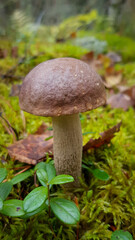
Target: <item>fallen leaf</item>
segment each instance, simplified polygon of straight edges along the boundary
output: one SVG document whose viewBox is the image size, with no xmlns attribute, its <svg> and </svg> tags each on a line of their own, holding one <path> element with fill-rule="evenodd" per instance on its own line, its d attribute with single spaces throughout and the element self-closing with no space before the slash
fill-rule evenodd
<svg viewBox="0 0 135 240">
<path fill-rule="evenodd" d="M 105 55 L 104 54 L 100 54 L 97 56 L 97 60 L 100 61 L 103 67 L 106 68 L 112 65 L 111 59 Z"/>
<path fill-rule="evenodd" d="M 43 160 L 44 158 L 45 160 L 45 153 L 52 152 L 53 150 L 53 139 L 51 139 L 47 141 L 45 141 L 46 138 L 52 136 L 52 131 L 46 131 L 46 133 L 45 134 L 37 135 L 29 135 L 26 139 L 20 140 L 14 144 L 10 145 L 11 146 L 7 147 L 10 157 L 14 159 L 14 160 L 18 160 L 21 162 L 25 162 L 25 163 L 34 165 Z"/>
<path fill-rule="evenodd" d="M 122 57 L 116 53 L 114 52 L 109 52 L 105 55 L 109 58 L 110 58 L 110 59 L 112 62 L 114 64 L 122 61 Z"/>
<path fill-rule="evenodd" d="M 53 131 L 46 131 L 46 133 L 44 134 L 38 135 L 29 135 L 26 139 L 20 140 L 14 144 L 13 144 L 8 147 L 7 147 L 10 157 L 14 159 L 15 160 L 19 160 L 20 162 L 24 162 L 28 164 L 35 165 L 39 162 L 44 160 L 46 158 L 45 153 L 50 153 L 51 156 L 53 156 L 53 139 L 51 136 L 53 135 Z M 96 139 L 90 139 L 87 144 L 83 147 L 83 150 L 84 152 L 91 148 L 97 148 L 104 144 L 109 143 L 110 141 L 114 136 L 115 132 L 118 132 L 120 129 L 121 122 L 112 128 L 100 134 L 101 136 L 101 138 L 94 140 Z M 48 138 L 48 142 L 44 140 Z"/>
<path fill-rule="evenodd" d="M 128 108 L 134 105 L 132 100 L 131 97 L 126 94 L 122 93 L 117 93 L 119 94 L 115 94 L 111 96 L 110 97 L 107 101 L 107 105 L 108 104 L 113 108 L 121 108 L 125 110 L 125 111 L 129 109 Z"/>
<path fill-rule="evenodd" d="M 85 62 L 89 65 L 96 71 L 98 71 L 98 70 L 103 68 L 103 62 L 94 57 L 94 53 L 95 52 L 91 51 L 87 53 L 81 57 L 81 60 Z"/>
<path fill-rule="evenodd" d="M 76 32 L 72 32 L 70 35 L 70 39 L 71 38 L 73 39 L 77 37 L 77 33 Z"/>
<path fill-rule="evenodd" d="M 105 70 L 107 75 L 114 75 L 115 73 L 115 69 L 113 65 L 108 66 Z"/>
<path fill-rule="evenodd" d="M 94 60 L 94 53 L 95 52 L 91 51 L 87 53 L 81 57 L 81 60 L 84 61 L 89 64 L 90 63 L 92 63 L 90 62 Z"/>
<path fill-rule="evenodd" d="M 11 96 L 19 96 L 19 93 L 21 88 L 21 84 L 13 84 L 11 88 L 10 95 Z"/>
<path fill-rule="evenodd" d="M 105 80 L 105 82 L 104 83 L 107 88 L 111 88 L 116 85 L 120 83 L 122 80 L 122 73 L 121 72 L 119 73 L 119 72 L 113 75 L 108 75 L 104 76 Z"/>
<path fill-rule="evenodd" d="M 98 148 L 104 144 L 108 144 L 115 135 L 115 133 L 119 131 L 120 130 L 121 122 L 119 123 L 113 127 L 109 129 L 104 132 L 103 132 L 99 134 L 102 136 L 97 139 L 91 139 L 83 146 L 83 150 L 84 152 L 88 150 L 88 149 L 97 148 Z"/>
<path fill-rule="evenodd" d="M 133 103 L 133 106 L 135 106 L 135 85 L 123 91 L 124 94 L 128 95 L 131 99 Z"/>
<path fill-rule="evenodd" d="M 44 122 L 40 125 L 40 126 L 35 133 L 35 134 L 40 135 L 44 133 L 45 133 L 45 132 L 48 127 Z"/>
</svg>

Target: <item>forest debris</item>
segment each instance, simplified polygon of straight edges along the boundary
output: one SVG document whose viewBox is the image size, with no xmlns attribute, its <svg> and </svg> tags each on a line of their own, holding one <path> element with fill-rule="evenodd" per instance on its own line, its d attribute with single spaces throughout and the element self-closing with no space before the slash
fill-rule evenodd
<svg viewBox="0 0 135 240">
<path fill-rule="evenodd" d="M 21 84 L 13 84 L 11 88 L 10 95 L 11 96 L 19 96 L 19 93 L 21 88 Z"/>
<path fill-rule="evenodd" d="M 0 48 L 0 59 L 2 59 L 6 58 L 8 53 L 6 49 L 4 49 Z"/>
<path fill-rule="evenodd" d="M 135 106 L 135 85 L 123 91 L 124 94 L 128 95 L 131 99 L 133 103 L 133 106 Z"/>
<path fill-rule="evenodd" d="M 13 58 L 17 58 L 18 56 L 18 48 L 19 47 L 15 46 L 11 48 L 11 57 Z"/>
<path fill-rule="evenodd" d="M 73 39 L 77 37 L 77 32 L 72 32 L 69 37 L 69 38 Z"/>
<path fill-rule="evenodd" d="M 81 60 L 89 64 L 91 63 L 92 60 L 93 62 L 94 58 L 94 53 L 95 52 L 91 51 L 87 53 L 81 57 Z"/>
<path fill-rule="evenodd" d="M 27 58 L 23 57 L 21 58 L 20 58 L 17 64 L 9 69 L 4 75 L 3 73 L 0 77 L 3 79 L 6 78 L 13 78 L 14 73 L 18 67 L 19 66 L 25 62 L 27 60 L 25 59 Z"/>
<path fill-rule="evenodd" d="M 114 52 L 109 52 L 105 55 L 109 58 L 110 58 L 113 64 L 117 63 L 122 61 L 122 57 L 116 53 Z"/>
<path fill-rule="evenodd" d="M 39 134 L 34 135 L 30 135 L 26 138 L 22 140 L 20 140 L 14 144 L 13 144 L 8 147 L 7 147 L 10 157 L 14 159 L 15 160 L 19 160 L 20 162 L 24 162 L 28 164 L 34 165 L 41 161 L 42 161 L 46 158 L 45 154 L 49 152 L 49 155 L 53 156 L 53 138 L 49 138 L 53 136 L 53 131 L 46 131 L 43 135 L 42 132 L 43 130 L 46 125 L 41 125 L 41 129 L 39 130 L 38 132 Z M 120 130 L 121 122 L 104 132 L 100 134 L 101 136 L 100 138 L 96 139 L 91 139 L 84 145 L 83 150 L 85 152 L 89 149 L 93 148 L 97 148 L 104 144 L 105 144 L 109 143 L 112 138 L 114 137 L 114 134 Z M 50 139 L 46 142 L 45 139 Z M 40 130 L 42 131 L 41 132 L 41 134 L 40 134 Z"/>
<path fill-rule="evenodd" d="M 36 134 L 40 135 L 45 133 L 46 129 L 47 131 L 48 126 L 43 122 L 40 126 L 35 133 Z"/>
<path fill-rule="evenodd" d="M 107 67 L 106 70 L 106 74 L 109 75 L 114 75 L 115 73 L 115 69 L 113 65 L 111 65 Z"/>
<path fill-rule="evenodd" d="M 38 55 L 34 55 L 34 56 L 28 58 L 24 57 L 23 57 L 19 59 L 17 64 L 12 67 L 4 74 L 0 75 L 0 76 L 3 80 L 5 78 L 18 79 L 22 79 L 25 77 L 20 76 L 16 76 L 14 75 L 16 71 L 21 64 L 26 64 L 27 61 L 32 61 L 34 59 L 38 58 L 40 56 L 44 55 L 43 51 L 42 53 L 41 51 Z"/>
<path fill-rule="evenodd" d="M 10 157 L 14 159 L 14 160 L 18 160 L 21 162 L 25 162 L 25 163 L 34 165 L 43 160 L 44 158 L 45 160 L 45 154 L 50 152 L 52 155 L 53 147 L 53 139 L 51 139 L 47 141 L 44 140 L 52 135 L 52 131 L 46 131 L 46 133 L 45 134 L 37 135 L 30 135 L 26 138 L 22 140 L 20 140 L 14 144 L 10 145 L 12 146 L 7 147 Z"/>
<path fill-rule="evenodd" d="M 5 129 L 6 129 L 7 133 L 11 135 L 12 133 L 13 138 L 13 142 L 17 142 L 16 141 L 18 138 L 18 134 L 16 130 L 14 129 L 16 128 L 13 128 L 8 120 L 4 117 L 3 116 L 1 111 L 0 114 L 0 120 Z"/>
<path fill-rule="evenodd" d="M 81 60 L 85 62 L 95 69 L 96 71 L 100 71 L 103 73 L 102 76 L 104 79 L 104 84 L 107 88 L 111 88 L 117 85 L 118 84 L 122 81 L 122 70 L 116 71 L 114 66 L 116 62 L 117 62 L 121 61 L 121 57 L 115 53 L 114 52 L 106 55 L 102 54 L 98 54 L 97 56 L 94 56 L 94 52 L 92 50 L 81 57 Z"/>
<path fill-rule="evenodd" d="M 114 136 L 116 132 L 118 132 L 120 130 L 121 122 L 118 123 L 118 124 L 113 127 L 109 129 L 104 132 L 100 133 L 101 137 L 100 137 L 97 139 L 91 139 L 83 146 L 83 150 L 84 152 L 88 150 L 88 149 L 97 148 L 98 148 L 104 144 L 108 144 Z"/>
<path fill-rule="evenodd" d="M 108 75 L 108 73 L 105 77 L 105 85 L 107 88 L 111 88 L 116 85 L 120 83 L 122 80 L 122 73 L 120 72 L 121 73 L 117 72 L 119 73 L 116 72 L 116 73 L 112 75 Z"/>
<path fill-rule="evenodd" d="M 129 107 L 135 107 L 135 85 L 129 88 L 126 88 L 125 90 L 124 86 L 122 89 L 124 89 L 123 91 L 119 93 L 115 94 L 114 94 L 108 98 L 107 103 L 108 104 L 110 104 L 112 108 L 123 108 L 125 111 L 128 110 Z"/>
<path fill-rule="evenodd" d="M 133 102 L 131 98 L 127 95 L 123 93 L 117 93 L 119 94 L 115 94 L 110 97 L 107 101 L 107 105 L 108 104 L 113 108 L 121 108 L 125 110 L 125 111 L 128 110 L 129 107 L 133 106 Z"/>
<path fill-rule="evenodd" d="M 106 56 L 102 54 L 98 54 L 96 58 L 94 55 L 94 53 L 95 52 L 91 51 L 87 53 L 81 57 L 81 60 L 85 62 L 95 69 L 96 71 L 100 69 L 105 68 L 111 65 L 111 60 Z"/>
</svg>

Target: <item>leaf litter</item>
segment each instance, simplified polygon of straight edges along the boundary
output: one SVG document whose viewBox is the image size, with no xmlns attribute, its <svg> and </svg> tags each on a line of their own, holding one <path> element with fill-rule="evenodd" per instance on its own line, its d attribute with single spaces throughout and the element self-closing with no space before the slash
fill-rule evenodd
<svg viewBox="0 0 135 240">
<path fill-rule="evenodd" d="M 48 131 L 48 129 L 45 133 L 41 132 L 44 130 L 45 126 L 41 125 L 37 131 L 36 134 L 30 135 L 26 138 L 22 140 L 20 140 L 14 144 L 13 144 L 8 147 L 7 147 L 10 157 L 21 162 L 24 162 L 28 164 L 35 165 L 39 162 L 45 160 L 46 158 L 46 153 L 48 153 L 51 157 L 53 154 L 53 141 L 52 134 L 53 136 L 53 131 Z M 85 152 L 93 148 L 98 148 L 104 144 L 108 144 L 115 135 L 116 132 L 120 131 L 121 122 L 104 132 L 99 134 L 101 137 L 97 139 L 91 139 L 85 144 L 83 148 L 83 152 Z"/>
</svg>

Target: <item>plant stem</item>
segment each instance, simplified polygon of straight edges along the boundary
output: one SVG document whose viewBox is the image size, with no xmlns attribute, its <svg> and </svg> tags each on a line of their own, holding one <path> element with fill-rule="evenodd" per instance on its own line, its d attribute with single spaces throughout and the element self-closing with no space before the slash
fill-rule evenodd
<svg viewBox="0 0 135 240">
<path fill-rule="evenodd" d="M 49 184 L 47 184 L 48 192 L 48 207 L 49 213 L 49 217 L 51 217 L 51 213 L 50 204 L 50 195 Z"/>
</svg>

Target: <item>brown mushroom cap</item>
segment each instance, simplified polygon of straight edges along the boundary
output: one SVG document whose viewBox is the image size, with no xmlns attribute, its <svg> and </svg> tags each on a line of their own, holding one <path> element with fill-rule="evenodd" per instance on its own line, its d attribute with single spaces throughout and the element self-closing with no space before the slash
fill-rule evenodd
<svg viewBox="0 0 135 240">
<path fill-rule="evenodd" d="M 79 60 L 72 58 L 56 58 L 58 59 L 49 60 L 42 63 L 35 67 L 25 78 L 22 85 L 19 98 L 20 100 L 20 105 L 21 109 L 32 114 L 42 116 L 53 116 L 68 115 L 87 111 L 96 108 L 105 103 L 105 99 L 106 97 L 104 85 L 99 75 L 87 64 Z"/>
</svg>

